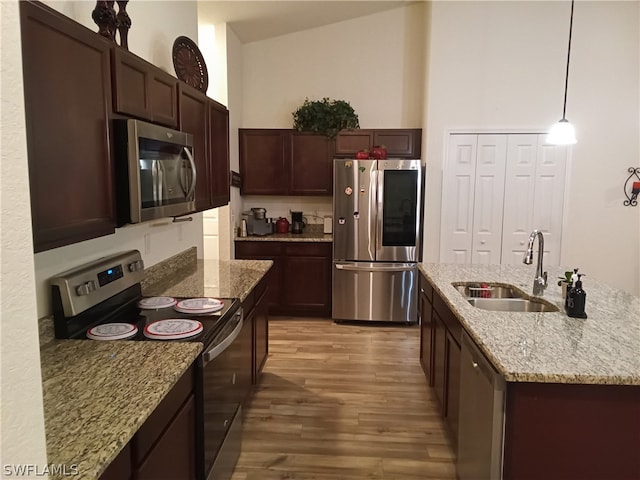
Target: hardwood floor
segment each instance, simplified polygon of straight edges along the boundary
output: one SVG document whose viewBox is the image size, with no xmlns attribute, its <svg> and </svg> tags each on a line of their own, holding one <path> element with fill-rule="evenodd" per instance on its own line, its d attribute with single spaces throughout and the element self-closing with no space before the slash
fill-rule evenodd
<svg viewBox="0 0 640 480">
<path fill-rule="evenodd" d="M 231 480 L 312 479 L 322 480 L 391 479 L 397 480 L 438 479 L 455 479 L 455 455 L 451 448 L 443 422 L 438 416 L 436 399 L 428 387 L 419 362 L 419 332 L 417 326 L 395 326 L 336 324 L 327 319 L 290 319 L 276 316 L 269 321 L 269 355 L 261 381 L 246 412 L 242 452 Z"/>
</svg>

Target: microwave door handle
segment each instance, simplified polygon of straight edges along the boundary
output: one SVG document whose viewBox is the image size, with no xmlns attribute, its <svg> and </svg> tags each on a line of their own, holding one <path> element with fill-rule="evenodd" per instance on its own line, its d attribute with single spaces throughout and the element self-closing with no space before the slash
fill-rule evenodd
<svg viewBox="0 0 640 480">
<path fill-rule="evenodd" d="M 154 206 L 158 204 L 158 164 L 157 160 L 152 160 L 152 186 L 153 198 Z"/>
<path fill-rule="evenodd" d="M 191 185 L 186 197 L 189 201 L 194 195 L 196 183 L 196 167 L 195 162 L 193 156 L 187 147 L 182 147 L 191 165 L 192 174 L 192 178 Z"/>
<path fill-rule="evenodd" d="M 162 205 L 165 190 L 164 175 L 164 164 L 160 161 L 158 161 L 158 205 Z"/>
</svg>

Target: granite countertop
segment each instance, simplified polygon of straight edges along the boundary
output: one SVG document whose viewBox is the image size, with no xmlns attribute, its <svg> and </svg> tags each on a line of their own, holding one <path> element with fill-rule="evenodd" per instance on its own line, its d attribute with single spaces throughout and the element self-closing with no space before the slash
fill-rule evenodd
<svg viewBox="0 0 640 480">
<path fill-rule="evenodd" d="M 322 224 L 309 224 L 303 229 L 303 233 L 299 234 L 285 233 L 275 233 L 261 236 L 259 235 L 253 235 L 245 237 L 236 236 L 235 241 L 251 241 L 282 242 L 332 242 L 333 238 L 332 234 L 327 234 L 323 233 L 324 227 Z"/>
<path fill-rule="evenodd" d="M 78 474 L 74 479 L 96 479 L 114 459 L 189 367 L 202 349 L 201 343 L 119 341 L 115 342 L 94 342 L 83 340 L 53 340 L 41 349 L 41 360 L 46 441 L 48 464 L 67 464 L 67 471 L 73 465 L 77 465 Z"/>
<path fill-rule="evenodd" d="M 419 267 L 468 332 L 506 381 L 521 382 L 640 385 L 640 298 L 595 280 L 591 277 L 584 278 L 587 319 L 570 318 L 564 312 L 564 301 L 556 278 L 564 275 L 565 268 L 553 267 L 548 268 L 549 285 L 541 298 L 556 305 L 560 311 L 543 313 L 498 312 L 484 310 L 471 306 L 462 295 L 452 286 L 452 282 L 488 282 L 514 285 L 531 297 L 535 266 L 515 265 L 480 265 L 420 264 Z"/>
<path fill-rule="evenodd" d="M 189 271 L 182 270 L 175 274 L 166 277 L 161 281 L 142 286 L 144 296 L 159 295 L 168 295 L 182 297 L 210 296 L 214 297 L 239 298 L 242 302 L 274 264 L 272 260 L 230 260 L 226 261 L 204 260 L 198 259 Z"/>
</svg>

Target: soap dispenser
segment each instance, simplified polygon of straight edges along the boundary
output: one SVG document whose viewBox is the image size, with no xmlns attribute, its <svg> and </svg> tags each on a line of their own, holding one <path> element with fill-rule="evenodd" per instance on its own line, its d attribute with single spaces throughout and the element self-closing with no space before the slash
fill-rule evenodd
<svg viewBox="0 0 640 480">
<path fill-rule="evenodd" d="M 584 274 L 577 274 L 577 279 L 574 286 L 568 294 L 567 297 L 567 313 L 570 317 L 587 319 L 587 314 L 585 313 L 586 293 L 582 287 L 582 283 L 581 278 Z"/>
</svg>

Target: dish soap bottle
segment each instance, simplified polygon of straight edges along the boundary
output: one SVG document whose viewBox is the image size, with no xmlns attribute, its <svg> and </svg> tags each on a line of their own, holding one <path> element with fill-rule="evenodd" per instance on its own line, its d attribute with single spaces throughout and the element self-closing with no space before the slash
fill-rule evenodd
<svg viewBox="0 0 640 480">
<path fill-rule="evenodd" d="M 578 273 L 574 288 L 572 288 L 567 297 L 567 313 L 570 317 L 587 319 L 587 314 L 585 313 L 586 293 L 582 287 L 581 277 L 584 275 Z"/>
</svg>

